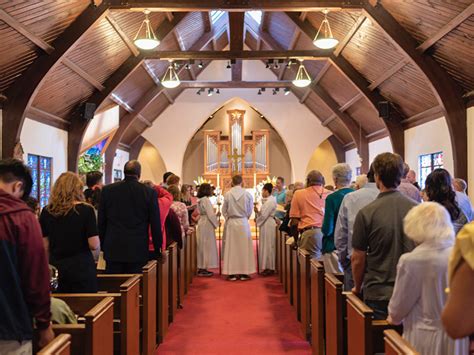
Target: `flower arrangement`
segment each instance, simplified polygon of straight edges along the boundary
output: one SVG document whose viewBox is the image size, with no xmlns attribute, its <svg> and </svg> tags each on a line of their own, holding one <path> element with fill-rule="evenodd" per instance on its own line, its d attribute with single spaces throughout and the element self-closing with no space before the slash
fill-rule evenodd
<svg viewBox="0 0 474 355">
<path fill-rule="evenodd" d="M 211 184 L 212 186 L 212 182 L 209 180 L 207 180 L 201 176 L 198 176 L 196 180 L 193 181 L 196 186 L 199 186 L 205 183 Z"/>
</svg>

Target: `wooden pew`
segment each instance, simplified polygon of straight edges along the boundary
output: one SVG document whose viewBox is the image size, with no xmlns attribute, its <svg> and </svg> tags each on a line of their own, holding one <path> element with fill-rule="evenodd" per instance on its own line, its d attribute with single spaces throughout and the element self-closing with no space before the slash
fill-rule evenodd
<svg viewBox="0 0 474 355">
<path fill-rule="evenodd" d="M 197 238 L 196 231 L 194 231 L 191 235 L 191 264 L 192 276 L 193 278 L 196 274 L 197 276 Z"/>
<path fill-rule="evenodd" d="M 401 336 L 396 330 L 392 329 L 384 330 L 384 346 L 386 355 L 419 355 L 420 353 L 414 349 L 412 345 Z"/>
<path fill-rule="evenodd" d="M 365 354 L 370 355 L 376 353 L 384 352 L 384 346 L 383 331 L 392 327 L 384 320 L 374 320 L 374 311 L 369 307 L 359 298 L 353 294 L 347 294 L 347 339 L 348 355 L 356 355 Z"/>
<path fill-rule="evenodd" d="M 185 254 L 186 242 L 186 237 L 184 237 L 183 242 L 183 248 L 178 250 L 178 274 L 179 278 L 178 283 L 178 307 L 184 303 L 184 298 L 186 291 L 186 274 L 185 270 L 186 264 Z"/>
<path fill-rule="evenodd" d="M 310 263 L 311 259 L 310 255 L 307 251 L 302 249 L 298 249 L 298 262 L 300 270 L 300 306 L 301 322 L 301 326 L 305 339 L 310 339 L 311 329 L 310 325 L 311 317 L 311 282 Z"/>
<path fill-rule="evenodd" d="M 293 281 L 292 264 L 293 266 L 292 259 L 292 249 L 291 245 L 285 244 L 285 248 L 286 270 L 286 282 L 287 288 L 286 286 L 288 298 L 290 302 L 291 305 L 293 305 Z"/>
<path fill-rule="evenodd" d="M 107 297 L 112 297 L 114 301 L 114 323 L 117 327 L 114 331 L 114 347 L 116 354 L 120 348 L 120 354 L 139 354 L 140 350 L 140 329 L 139 325 L 140 321 L 139 305 L 140 301 L 140 276 L 134 275 L 120 285 L 120 292 L 114 293 L 107 292 L 92 294 L 54 294 L 54 296 L 62 299 L 68 303 L 69 305 L 77 300 L 89 299 L 90 302 L 99 301 Z M 72 308 L 74 312 L 74 307 L 70 307 Z"/>
<path fill-rule="evenodd" d="M 73 355 L 81 355 L 85 354 L 92 355 L 110 355 L 114 353 L 113 333 L 114 311 L 114 301 L 113 297 L 97 298 L 83 297 L 79 294 L 75 294 L 71 297 L 63 296 L 56 294 L 53 296 L 59 298 L 66 302 L 75 314 L 84 319 L 84 322 L 79 324 L 53 325 L 53 330 L 56 335 L 65 334 L 70 336 L 71 349 L 70 353 Z M 46 352 L 43 354 L 55 354 Z"/>
<path fill-rule="evenodd" d="M 280 245 L 280 233 L 279 228 L 280 227 L 276 226 L 275 241 L 275 267 L 279 281 L 281 282 L 282 281 L 281 276 L 281 264 Z"/>
<path fill-rule="evenodd" d="M 137 275 L 140 279 L 140 312 L 141 334 L 141 344 L 142 354 L 147 355 L 154 355 L 156 348 L 156 300 L 157 294 L 156 290 L 157 284 L 157 261 L 151 261 L 143 267 L 143 273 Z M 122 283 L 135 276 L 134 274 L 102 274 L 98 276 L 99 291 L 116 292 L 120 292 L 120 288 Z"/>
<path fill-rule="evenodd" d="M 165 252 L 166 256 L 166 260 L 163 264 L 161 263 L 158 264 L 157 282 L 157 305 L 156 310 L 157 314 L 156 318 L 157 322 L 157 340 L 158 344 L 162 343 L 168 331 L 169 319 L 169 252 L 167 249 Z"/>
<path fill-rule="evenodd" d="M 187 238 L 186 253 L 186 285 L 187 283 L 186 293 L 189 292 L 189 288 L 192 282 L 193 277 L 192 268 L 192 254 L 193 236 L 194 232 L 190 234 L 189 234 Z"/>
<path fill-rule="evenodd" d="M 173 242 L 168 248 L 169 252 L 169 305 L 169 323 L 173 322 L 175 316 L 178 308 L 178 255 L 179 249 L 177 243 Z"/>
<path fill-rule="evenodd" d="M 324 268 L 323 264 L 315 259 L 312 259 L 310 263 L 311 267 L 311 335 L 312 353 L 315 355 L 324 355 L 324 350 L 325 328 L 324 326 L 325 320 L 325 303 L 324 298 L 325 294 L 324 275 Z"/>
<path fill-rule="evenodd" d="M 292 254 L 291 258 L 292 266 L 292 280 L 293 280 L 292 284 L 293 292 L 292 290 L 293 296 L 293 307 L 295 311 L 296 316 L 299 322 L 301 320 L 300 313 L 300 302 L 301 304 L 300 295 L 300 269 L 298 261 L 298 250 L 292 248 L 291 252 Z"/>
<path fill-rule="evenodd" d="M 346 308 L 345 298 L 347 293 L 343 292 L 343 274 L 337 274 L 325 273 L 325 308 L 326 354 L 331 355 L 342 355 L 346 353 L 347 343 L 344 335 L 346 326 L 345 322 Z"/>
<path fill-rule="evenodd" d="M 285 293 L 288 293 L 288 281 L 287 276 L 288 270 L 287 272 L 288 265 L 287 260 L 286 245 L 286 241 L 287 237 L 285 233 L 282 233 L 281 236 L 280 241 L 281 249 L 282 273 L 281 271 L 282 276 L 282 280 L 283 286 Z"/>
<path fill-rule="evenodd" d="M 45 347 L 36 354 L 38 355 L 71 355 L 71 334 L 61 334 L 56 337 Z"/>
</svg>

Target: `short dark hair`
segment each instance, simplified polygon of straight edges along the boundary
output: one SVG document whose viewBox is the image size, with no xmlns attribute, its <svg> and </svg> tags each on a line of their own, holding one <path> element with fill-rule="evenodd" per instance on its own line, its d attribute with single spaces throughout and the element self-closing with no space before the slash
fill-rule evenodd
<svg viewBox="0 0 474 355">
<path fill-rule="evenodd" d="M 32 189 L 33 183 L 30 170 L 22 161 L 15 159 L 7 159 L 3 160 L 0 160 L 0 181 L 7 183 L 11 183 L 17 181 L 22 182 L 23 186 L 23 191 L 24 193 L 22 198 L 25 200 L 30 194 Z"/>
<path fill-rule="evenodd" d="M 103 174 L 102 172 L 98 171 L 91 171 L 86 174 L 86 184 L 88 188 L 91 188 L 96 185 L 102 180 Z"/>
<path fill-rule="evenodd" d="M 212 188 L 210 184 L 208 183 L 204 183 L 199 186 L 199 187 L 197 195 L 198 198 L 207 197 L 213 196 L 212 195 Z"/>
<path fill-rule="evenodd" d="M 400 184 L 404 169 L 404 164 L 403 160 L 400 155 L 392 153 L 386 152 L 387 153 L 382 153 L 376 156 L 373 163 L 374 174 L 378 176 L 381 181 L 386 188 L 397 188 Z"/>
<path fill-rule="evenodd" d="M 38 208 L 39 208 L 39 202 L 36 198 L 29 196 L 25 198 L 25 201 L 28 207 L 35 213 L 36 213 Z"/>
<path fill-rule="evenodd" d="M 140 177 L 141 175 L 141 164 L 137 161 L 139 160 L 131 160 L 127 162 L 124 167 L 124 174 L 130 176 L 135 176 Z"/>
<path fill-rule="evenodd" d="M 285 179 L 283 177 L 279 176 L 278 175 L 277 180 L 280 180 L 283 184 L 285 181 Z"/>
<path fill-rule="evenodd" d="M 165 184 L 169 176 L 174 175 L 173 173 L 168 171 L 169 172 L 165 172 L 163 175 L 163 181 Z"/>
<path fill-rule="evenodd" d="M 242 184 L 243 180 L 242 176 L 240 175 L 236 175 L 232 176 L 232 185 L 234 186 Z"/>
<path fill-rule="evenodd" d="M 273 184 L 271 183 L 266 183 L 265 185 L 264 183 L 263 190 L 269 191 L 268 192 L 271 194 L 273 190 Z"/>
<path fill-rule="evenodd" d="M 367 176 L 368 182 L 372 183 L 376 182 L 375 181 L 374 173 L 373 162 L 370 166 L 369 170 L 367 174 Z"/>
</svg>

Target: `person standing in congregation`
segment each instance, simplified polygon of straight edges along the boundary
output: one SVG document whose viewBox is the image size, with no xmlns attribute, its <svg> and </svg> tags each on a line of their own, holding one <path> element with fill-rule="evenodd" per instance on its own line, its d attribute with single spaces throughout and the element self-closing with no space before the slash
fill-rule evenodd
<svg viewBox="0 0 474 355">
<path fill-rule="evenodd" d="M 422 355 L 442 354 L 447 355 L 463 355 L 468 353 L 469 341 L 467 337 L 456 340 L 450 338 L 444 329 L 440 320 L 447 297 L 446 290 L 448 286 L 448 261 L 454 244 L 455 236 L 449 212 L 439 204 L 431 202 L 427 202 L 413 208 L 405 217 L 403 227 L 407 236 L 418 245 L 414 250 L 401 256 L 398 263 L 396 279 L 392 297 L 388 307 L 389 313 L 388 322 L 396 325 L 403 324 L 403 337 Z"/>
<path fill-rule="evenodd" d="M 322 244 L 323 261 L 325 269 L 325 272 L 334 273 L 338 273 L 342 271 L 335 250 L 334 233 L 339 211 L 342 201 L 346 195 L 354 191 L 350 186 L 352 178 L 352 168 L 346 163 L 342 163 L 334 166 L 332 170 L 332 175 L 336 190 L 326 198 L 324 218 L 322 228 L 323 237 Z"/>
<path fill-rule="evenodd" d="M 86 174 L 86 184 L 87 188 L 84 192 L 86 202 L 90 204 L 97 210 L 99 206 L 100 202 L 101 191 L 103 186 L 103 173 L 99 171 L 91 171 Z"/>
<path fill-rule="evenodd" d="M 58 269 L 59 273 L 58 293 L 92 293 L 97 292 L 97 281 L 95 259 L 97 259 L 100 249 L 100 243 L 97 228 L 97 222 L 94 207 L 84 202 L 83 184 L 79 176 L 71 172 L 65 172 L 59 176 L 54 185 L 48 205 L 43 210 L 40 216 L 40 220 L 45 248 L 49 253 L 50 263 Z"/>
<path fill-rule="evenodd" d="M 32 354 L 33 324 L 35 325 L 39 348 L 43 348 L 55 337 L 51 326 L 49 269 L 46 255 L 42 242 L 41 228 L 36 217 L 24 201 L 30 195 L 33 183 L 30 171 L 20 160 L 12 159 L 0 160 L 0 270 L 1 274 L 0 283 L 0 354 Z"/>
<path fill-rule="evenodd" d="M 364 207 L 375 200 L 379 192 L 376 185 L 374 177 L 373 167 L 371 164 L 367 177 L 367 183 L 361 188 L 356 191 L 345 196 L 340 207 L 334 234 L 335 244 L 340 265 L 342 266 L 344 273 L 344 291 L 350 291 L 354 287 L 353 283 L 351 263 L 352 249 L 352 238 L 355 219 L 359 211 Z"/>
<path fill-rule="evenodd" d="M 420 191 L 411 181 L 407 179 L 407 176 L 410 170 L 408 164 L 404 163 L 404 169 L 403 176 L 400 183 L 399 187 L 399 191 L 406 196 L 410 198 L 419 203 L 422 201 Z"/>
<path fill-rule="evenodd" d="M 412 184 L 420 191 L 421 191 L 421 189 L 416 177 L 416 172 L 413 170 L 409 170 L 406 176 L 406 179 Z"/>
<path fill-rule="evenodd" d="M 306 181 L 306 188 L 301 190 L 295 191 L 291 204 L 290 212 L 291 224 L 297 225 L 300 235 L 298 242 L 299 247 L 309 252 L 312 258 L 321 259 L 322 253 L 322 233 L 321 229 L 323 224 L 325 203 L 327 197 L 331 192 L 324 188 L 324 177 L 318 170 L 313 170 L 308 173 Z"/>
<path fill-rule="evenodd" d="M 273 196 L 275 197 L 277 205 L 281 206 L 281 211 L 276 211 L 275 216 L 277 218 L 280 220 L 283 220 L 285 216 L 285 212 L 284 209 L 286 202 L 286 198 L 287 190 L 284 186 L 284 178 L 280 176 L 276 179 L 276 184 L 273 190 Z"/>
<path fill-rule="evenodd" d="M 210 184 L 205 183 L 199 186 L 198 194 L 199 202 L 198 200 L 199 218 L 196 229 L 197 241 L 197 258 L 198 276 L 209 277 L 213 276 L 213 273 L 207 269 L 211 268 L 217 268 L 219 260 L 218 259 L 215 230 L 218 226 L 219 222 L 213 207 L 209 199 L 212 194 L 212 188 Z"/>
<path fill-rule="evenodd" d="M 99 234 L 103 246 L 106 263 L 106 273 L 141 273 L 143 266 L 147 263 L 149 254 L 148 249 L 148 231 L 150 227 L 156 257 L 160 260 L 163 258 L 162 251 L 162 233 L 157 191 L 139 182 L 141 171 L 141 164 L 134 159 L 125 164 L 124 169 L 125 180 L 103 187 L 99 212 Z"/>
<path fill-rule="evenodd" d="M 262 205 L 260 211 L 255 207 L 255 212 L 257 216 L 256 223 L 260 233 L 259 238 L 260 243 L 259 266 L 262 271 L 262 275 L 267 276 L 273 274 L 275 271 L 275 263 L 276 253 L 275 249 L 276 245 L 276 229 L 275 212 L 277 208 L 277 203 L 276 199 L 272 194 L 273 185 L 271 183 L 267 183 L 263 186 L 262 193 Z"/>
<path fill-rule="evenodd" d="M 452 182 L 453 182 L 453 187 L 455 191 L 456 195 L 456 200 L 459 206 L 464 213 L 470 223 L 474 218 L 474 213 L 472 204 L 469 198 L 466 193 L 467 188 L 467 184 L 465 180 L 458 178 L 454 178 Z"/>
<path fill-rule="evenodd" d="M 232 177 L 232 187 L 225 195 L 222 209 L 222 213 L 225 219 L 224 234 L 223 267 L 223 274 L 228 276 L 228 280 L 235 281 L 239 279 L 243 281 L 250 280 L 249 275 L 256 272 L 253 244 L 249 221 L 253 211 L 253 199 L 251 194 L 242 187 L 243 180 L 241 175 L 236 175 Z"/>
<path fill-rule="evenodd" d="M 363 293 L 364 302 L 373 309 L 375 319 L 386 319 L 388 303 L 392 295 L 396 274 L 396 266 L 401 255 L 414 249 L 414 243 L 405 236 L 403 229 L 403 220 L 410 209 L 417 205 L 415 201 L 402 194 L 398 189 L 403 173 L 404 166 L 402 158 L 398 154 L 388 153 L 381 153 L 375 158 L 373 165 L 375 180 L 380 193 L 375 200 L 360 210 L 355 219 L 352 240 L 352 256 L 351 261 L 354 283 L 353 293 L 359 294 Z"/>
</svg>

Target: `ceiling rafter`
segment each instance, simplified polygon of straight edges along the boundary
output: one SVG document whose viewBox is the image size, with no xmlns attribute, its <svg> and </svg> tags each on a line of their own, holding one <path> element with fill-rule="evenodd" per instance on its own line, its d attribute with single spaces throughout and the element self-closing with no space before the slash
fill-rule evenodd
<svg viewBox="0 0 474 355">
<path fill-rule="evenodd" d="M 129 49 L 131 53 L 135 56 L 138 56 L 140 53 L 139 49 L 137 48 L 131 39 L 127 36 L 113 16 L 109 13 L 106 17 L 106 18 L 115 31 Z"/>
<path fill-rule="evenodd" d="M 35 60 L 28 68 L 13 84 L 8 90 L 7 95 L 9 99 L 4 106 L 3 116 L 2 145 L 2 153 L 3 157 L 9 157 L 13 156 L 14 148 L 19 139 L 26 112 L 41 85 L 47 76 L 76 45 L 80 40 L 86 36 L 94 25 L 101 21 L 106 14 L 108 9 L 108 4 L 103 3 L 99 6 L 89 5 L 76 19 L 53 43 L 55 49 L 50 55 L 45 54 L 38 56 Z"/>
<path fill-rule="evenodd" d="M 293 59 L 298 58 L 306 60 L 326 60 L 332 54 L 332 50 L 322 50 L 318 49 L 310 50 L 298 50 L 288 51 L 283 49 L 281 50 L 261 50 L 257 51 L 241 50 L 213 51 L 208 50 L 198 51 L 186 50 L 188 51 L 160 51 L 146 54 L 146 59 L 153 59 L 166 60 L 170 59 L 175 60 L 218 60 L 241 59 L 257 60 L 258 59 Z"/>
<path fill-rule="evenodd" d="M 174 104 L 175 100 L 174 99 L 171 95 L 168 90 L 163 90 L 163 94 L 171 105 Z"/>
<path fill-rule="evenodd" d="M 26 38 L 44 51 L 48 54 L 50 54 L 54 51 L 54 47 L 49 44 L 40 37 L 32 32 L 27 27 L 10 15 L 4 10 L 0 8 L 0 20 L 4 22 L 8 25 Z"/>
<path fill-rule="evenodd" d="M 369 83 L 344 57 L 339 55 L 340 56 L 331 56 L 329 59 L 336 69 L 348 79 L 369 102 L 376 111 L 377 109 L 378 102 L 387 100 L 376 89 L 372 91 L 368 89 Z M 383 120 L 384 123 L 388 131 L 394 151 L 404 157 L 404 131 L 401 122 L 405 117 L 397 111 L 394 111 L 392 120 Z M 288 17 L 300 28 L 300 30 L 312 40 L 315 36 L 317 31 L 308 20 L 302 21 L 297 17 L 291 15 L 291 13 L 287 13 Z"/>
<path fill-rule="evenodd" d="M 375 7 L 368 4 L 364 7 L 364 11 L 369 18 L 375 23 L 391 42 L 423 75 L 440 105 L 441 105 L 446 113 L 445 117 L 447 122 L 450 134 L 453 152 L 454 166 L 454 175 L 467 180 L 467 134 L 466 111 L 464 102 L 462 98 L 462 90 L 440 65 L 430 55 L 423 55 L 417 48 L 417 42 L 393 17 L 379 2 Z"/>
<path fill-rule="evenodd" d="M 28 117 L 37 121 L 65 130 L 67 130 L 70 124 L 70 122 L 61 117 L 58 116 L 33 106 L 30 106 L 27 111 Z"/>
<path fill-rule="evenodd" d="M 62 59 L 62 63 L 78 75 L 84 80 L 94 87 L 98 90 L 100 91 L 104 90 L 104 86 L 96 79 L 81 68 L 76 64 L 66 57 Z"/>
<path fill-rule="evenodd" d="M 228 12 L 229 19 L 229 23 L 230 51 L 243 51 L 244 43 L 244 22 L 245 12 Z M 242 59 L 237 59 L 235 64 L 232 65 L 231 72 L 232 80 L 242 80 Z"/>
<path fill-rule="evenodd" d="M 142 53 L 136 57 L 132 55 L 102 84 L 106 88 L 102 91 L 96 91 L 89 97 L 87 101 L 97 105 L 99 110 L 102 104 L 109 96 L 144 60 L 144 56 Z M 81 118 L 79 105 L 74 111 L 71 118 L 71 125 L 69 130 L 68 143 L 68 169 L 72 171 L 76 171 L 80 150 L 85 133 L 89 123 Z M 163 41 L 188 14 L 186 13 L 177 13 L 171 22 L 166 20 L 158 26 L 156 33 L 157 37 Z"/>
</svg>

